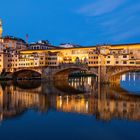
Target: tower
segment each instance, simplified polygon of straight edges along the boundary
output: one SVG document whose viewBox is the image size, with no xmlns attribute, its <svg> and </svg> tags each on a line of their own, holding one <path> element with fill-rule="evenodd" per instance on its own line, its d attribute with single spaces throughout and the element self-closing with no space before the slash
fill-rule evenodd
<svg viewBox="0 0 140 140">
<path fill-rule="evenodd" d="M 0 37 L 2 37 L 2 31 L 3 33 L 2 24 L 2 20 L 0 18 Z"/>
</svg>

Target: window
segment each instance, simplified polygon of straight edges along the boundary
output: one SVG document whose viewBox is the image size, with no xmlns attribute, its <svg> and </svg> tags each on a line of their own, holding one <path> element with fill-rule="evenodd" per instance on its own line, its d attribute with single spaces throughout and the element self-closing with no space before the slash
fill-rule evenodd
<svg viewBox="0 0 140 140">
<path fill-rule="evenodd" d="M 130 62 L 130 64 L 135 64 L 135 62 Z"/>
<path fill-rule="evenodd" d="M 127 58 L 127 55 L 123 55 L 123 58 Z"/>
<path fill-rule="evenodd" d="M 107 64 L 110 64 L 110 61 L 107 61 Z"/>
<path fill-rule="evenodd" d="M 116 64 L 119 64 L 119 61 L 116 61 Z"/>
<path fill-rule="evenodd" d="M 123 61 L 123 64 L 127 64 L 127 61 Z"/>
</svg>

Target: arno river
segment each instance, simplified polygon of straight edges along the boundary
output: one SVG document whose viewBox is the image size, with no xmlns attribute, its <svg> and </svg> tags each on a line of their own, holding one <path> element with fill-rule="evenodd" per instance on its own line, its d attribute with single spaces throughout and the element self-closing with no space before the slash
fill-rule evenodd
<svg viewBox="0 0 140 140">
<path fill-rule="evenodd" d="M 87 140 L 100 139 L 107 140 L 105 139 L 122 140 L 126 139 L 129 140 L 140 140 L 140 136 L 139 132 L 140 128 L 140 73 L 129 73 L 122 76 L 121 85 L 98 85 L 96 77 L 85 77 L 77 78 L 71 77 L 67 83 L 63 81 L 54 83 L 50 83 L 38 81 L 22 81 L 15 83 L 11 81 L 7 82 L 1 82 L 0 89 L 0 139 L 3 140 L 7 139 L 11 140 L 38 139 L 46 139 L 50 140 L 57 139 L 64 140 L 83 139 Z"/>
</svg>

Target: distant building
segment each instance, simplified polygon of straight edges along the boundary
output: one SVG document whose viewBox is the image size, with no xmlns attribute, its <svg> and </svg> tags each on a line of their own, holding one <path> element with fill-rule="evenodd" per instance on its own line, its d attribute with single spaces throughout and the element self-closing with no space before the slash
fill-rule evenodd
<svg viewBox="0 0 140 140">
<path fill-rule="evenodd" d="M 1 37 L 1 42 L 3 43 L 3 47 L 5 47 L 2 49 L 13 48 L 14 49 L 25 50 L 27 46 L 26 42 L 23 40 L 23 39 L 11 36 L 3 36 L 5 37 Z"/>
<path fill-rule="evenodd" d="M 52 49 L 56 49 L 56 47 L 50 44 L 49 41 L 45 40 L 43 40 L 33 43 L 30 44 L 28 49 L 33 50 L 45 50 Z"/>
<path fill-rule="evenodd" d="M 76 47 L 80 47 L 82 46 L 75 44 L 67 43 L 65 44 L 60 44 L 60 47 L 63 48 L 72 48 Z"/>
<path fill-rule="evenodd" d="M 10 48 L 6 48 L 8 49 L 4 49 L 3 52 L 0 52 L 0 63 L 1 61 L 0 66 L 0 73 L 4 72 L 2 71 L 7 72 L 13 72 L 14 70 L 14 69 L 18 68 L 19 58 L 19 53 L 16 49 Z"/>
<path fill-rule="evenodd" d="M 4 72 L 2 71 L 7 72 L 13 72 L 14 70 L 14 69 L 18 68 L 19 64 L 19 51 L 27 49 L 26 48 L 26 42 L 22 39 L 11 36 L 4 36 L 6 37 L 1 37 L 0 40 L 0 63 L 1 61 L 0 66 L 0 73 Z"/>
</svg>

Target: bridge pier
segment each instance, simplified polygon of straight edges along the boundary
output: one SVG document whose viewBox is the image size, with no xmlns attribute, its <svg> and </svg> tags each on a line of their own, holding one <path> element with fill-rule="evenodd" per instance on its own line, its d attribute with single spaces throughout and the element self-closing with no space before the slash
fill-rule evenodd
<svg viewBox="0 0 140 140">
<path fill-rule="evenodd" d="M 110 83 L 109 79 L 109 75 L 108 75 L 106 66 L 99 66 L 98 69 L 98 83 L 105 84 L 106 84 Z"/>
<path fill-rule="evenodd" d="M 121 77 L 121 75 L 115 75 L 117 76 L 112 76 L 109 81 L 111 81 L 109 82 L 113 84 L 114 83 L 118 85 L 120 85 Z"/>
<path fill-rule="evenodd" d="M 112 73 L 114 69 L 111 69 L 111 71 L 108 67 L 104 66 L 99 66 L 98 69 L 98 83 L 103 84 L 112 84 L 110 83 L 120 84 L 121 79 L 121 75 L 119 74 L 112 76 Z"/>
<path fill-rule="evenodd" d="M 65 75 L 63 74 L 64 75 L 60 74 L 56 75 L 52 73 L 47 73 L 46 75 L 44 74 L 43 73 L 41 78 L 46 80 L 47 81 L 53 82 L 62 81 L 68 81 L 68 76 L 66 73 Z"/>
<path fill-rule="evenodd" d="M 120 84 L 121 78 L 121 74 L 126 73 L 130 71 L 136 71 L 140 70 L 140 67 L 128 66 L 110 66 L 102 65 L 104 66 L 89 67 L 84 65 L 66 64 L 68 65 L 62 65 L 58 67 L 54 68 L 55 67 L 48 67 L 26 68 L 21 68 L 15 69 L 13 72 L 13 76 L 15 73 L 15 78 L 17 78 L 18 73 L 23 72 L 25 71 L 26 72 L 25 75 L 27 78 L 29 77 L 27 72 L 26 71 L 32 71 L 31 74 L 32 76 L 32 72 L 36 72 L 37 73 L 41 75 L 41 78 L 46 80 L 49 81 L 68 81 L 68 76 L 71 72 L 76 71 L 86 71 L 90 73 L 90 74 L 94 74 L 98 76 L 98 83 L 101 84 L 108 84 L 113 83 Z M 21 77 L 22 79 L 22 76 Z"/>
</svg>

